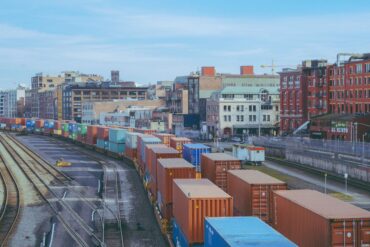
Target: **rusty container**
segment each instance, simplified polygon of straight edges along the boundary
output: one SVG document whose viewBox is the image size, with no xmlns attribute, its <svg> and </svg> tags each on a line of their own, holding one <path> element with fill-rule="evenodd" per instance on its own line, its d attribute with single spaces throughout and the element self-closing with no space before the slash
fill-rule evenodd
<svg viewBox="0 0 370 247">
<path fill-rule="evenodd" d="M 136 132 L 147 135 L 151 135 L 157 132 L 155 131 L 157 130 L 146 129 L 136 128 L 135 127 L 134 132 Z"/>
<path fill-rule="evenodd" d="M 137 149 L 135 148 L 127 147 L 126 145 L 125 150 L 125 156 L 131 159 L 132 160 L 136 160 L 137 158 L 136 153 L 137 155 Z"/>
<path fill-rule="evenodd" d="M 172 215 L 172 189 L 173 179 L 186 178 L 194 179 L 196 174 L 194 166 L 185 160 L 181 158 L 167 158 L 165 159 L 158 159 L 157 168 L 157 202 L 159 207 L 162 214 L 167 220 L 171 219 Z"/>
<path fill-rule="evenodd" d="M 162 143 L 168 146 L 169 148 L 170 146 L 170 139 L 173 137 L 175 137 L 175 135 L 166 133 L 157 133 L 153 134 L 153 135 L 159 138 L 160 140 L 161 138 Z"/>
<path fill-rule="evenodd" d="M 228 172 L 227 192 L 234 198 L 234 216 L 256 216 L 268 223 L 271 223 L 273 219 L 273 190 L 287 190 L 287 185 L 286 183 L 261 172 L 254 170 L 234 170 Z"/>
<path fill-rule="evenodd" d="M 108 141 L 109 139 L 109 127 L 102 126 L 98 126 L 97 129 L 97 139 L 104 140 Z"/>
<path fill-rule="evenodd" d="M 57 130 L 61 130 L 62 126 L 62 122 L 57 120 L 55 120 L 54 123 L 54 128 L 52 129 Z"/>
<path fill-rule="evenodd" d="M 370 246 L 370 212 L 353 205 L 317 191 L 311 190 L 287 190 L 283 191 L 274 191 L 274 214 L 273 227 L 292 241 L 302 247 L 350 246 L 357 247 Z"/>
<path fill-rule="evenodd" d="M 158 159 L 175 158 L 180 158 L 181 154 L 176 150 L 172 148 L 166 146 L 164 147 L 155 147 L 151 148 L 151 153 L 150 157 L 151 161 L 150 166 L 148 164 L 148 170 L 150 178 L 150 187 L 149 187 L 152 194 L 155 199 L 156 199 L 157 193 L 157 165 Z M 160 144 L 163 145 L 165 144 Z"/>
<path fill-rule="evenodd" d="M 146 154 L 145 155 L 145 161 L 143 163 L 143 168 L 144 170 L 147 174 L 149 176 L 151 170 L 152 164 L 152 158 L 153 154 L 151 150 L 151 149 L 155 147 L 159 147 L 166 148 L 166 145 L 162 144 L 146 144 L 144 148 Z M 148 178 L 149 180 L 149 177 Z"/>
<path fill-rule="evenodd" d="M 173 179 L 173 216 L 184 234 L 189 244 L 204 243 L 204 223 L 205 217 L 214 217 L 233 216 L 233 198 L 210 181 L 207 179 Z"/>
<path fill-rule="evenodd" d="M 173 137 L 171 138 L 170 139 L 170 147 L 171 147 L 177 150 L 181 153 L 182 153 L 183 148 L 183 144 L 191 143 L 191 140 L 187 138 L 183 137 Z"/>
<path fill-rule="evenodd" d="M 203 153 L 201 157 L 201 178 L 207 178 L 218 186 L 225 191 L 227 190 L 227 171 L 230 170 L 241 169 L 241 161 L 232 156 L 228 154 L 222 153 Z"/>
<path fill-rule="evenodd" d="M 98 127 L 99 126 L 93 125 L 88 125 L 87 127 L 86 142 L 87 144 L 92 145 L 96 145 L 97 141 Z"/>
</svg>

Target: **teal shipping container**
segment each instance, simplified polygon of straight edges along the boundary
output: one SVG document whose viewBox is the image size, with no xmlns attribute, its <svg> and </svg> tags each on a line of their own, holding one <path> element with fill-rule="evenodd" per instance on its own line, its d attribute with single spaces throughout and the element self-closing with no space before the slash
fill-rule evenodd
<svg viewBox="0 0 370 247">
<path fill-rule="evenodd" d="M 125 144 L 121 143 L 109 142 L 109 151 L 111 152 L 121 154 L 119 153 L 124 153 L 125 149 Z"/>
<path fill-rule="evenodd" d="M 109 131 L 109 140 L 110 142 L 119 143 L 125 143 L 126 140 L 127 130 L 123 129 L 115 128 L 110 128 Z"/>
<path fill-rule="evenodd" d="M 95 145 L 99 148 L 107 150 L 108 148 L 108 141 L 107 141 L 103 139 L 97 139 L 97 144 Z"/>
<path fill-rule="evenodd" d="M 292 242 L 257 217 L 215 217 L 213 218 L 205 218 L 205 238 L 204 247 L 255 247 L 253 246 L 266 247 L 276 246 L 283 247 L 297 247 L 297 245 Z"/>
</svg>

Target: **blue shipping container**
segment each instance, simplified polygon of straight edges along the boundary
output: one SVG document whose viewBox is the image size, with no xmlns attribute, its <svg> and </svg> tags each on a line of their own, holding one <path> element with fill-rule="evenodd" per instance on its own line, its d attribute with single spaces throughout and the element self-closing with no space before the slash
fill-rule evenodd
<svg viewBox="0 0 370 247">
<path fill-rule="evenodd" d="M 175 246 L 178 247 L 188 247 L 190 246 L 183 232 L 178 224 L 177 224 L 175 219 L 172 219 L 172 240 Z M 202 247 L 205 245 L 201 244 L 192 244 L 191 246 L 194 247 Z"/>
<path fill-rule="evenodd" d="M 69 123 L 68 130 L 69 133 L 76 133 L 77 131 L 77 125 L 73 123 Z"/>
<path fill-rule="evenodd" d="M 195 166 L 197 172 L 200 172 L 200 168 L 201 156 L 202 153 L 209 153 L 211 152 L 211 148 L 207 146 L 202 144 L 193 143 L 183 144 L 183 158 Z"/>
<path fill-rule="evenodd" d="M 109 151 L 116 153 L 123 153 L 125 149 L 125 145 L 126 144 L 122 143 L 109 142 L 108 146 Z"/>
<path fill-rule="evenodd" d="M 110 128 L 109 131 L 109 140 L 110 142 L 119 143 L 125 143 L 127 131 L 126 129 L 112 128 Z"/>
<path fill-rule="evenodd" d="M 245 247 L 250 246 L 269 247 L 273 246 L 286 247 L 296 247 L 296 245 L 257 217 L 217 217 L 213 218 L 205 218 L 205 240 L 204 247 L 223 247 L 227 246 L 234 247 Z"/>
<path fill-rule="evenodd" d="M 27 119 L 26 122 L 26 127 L 28 128 L 32 128 L 32 130 L 35 126 L 35 120 L 31 119 Z"/>
</svg>

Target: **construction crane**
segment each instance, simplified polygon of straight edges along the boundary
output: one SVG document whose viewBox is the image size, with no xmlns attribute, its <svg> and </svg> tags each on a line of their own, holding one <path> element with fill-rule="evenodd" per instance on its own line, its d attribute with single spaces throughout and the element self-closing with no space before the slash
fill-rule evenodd
<svg viewBox="0 0 370 247">
<path fill-rule="evenodd" d="M 297 65 L 278 65 L 274 64 L 274 60 L 273 59 L 271 65 L 262 65 L 259 67 L 264 68 L 271 68 L 271 74 L 274 75 L 275 75 L 275 68 L 282 67 L 294 67 Z"/>
</svg>

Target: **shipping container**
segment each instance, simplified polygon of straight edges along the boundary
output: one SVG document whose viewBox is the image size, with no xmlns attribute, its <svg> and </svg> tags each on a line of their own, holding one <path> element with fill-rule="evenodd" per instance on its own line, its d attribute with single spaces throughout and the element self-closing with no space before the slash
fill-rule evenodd
<svg viewBox="0 0 370 247">
<path fill-rule="evenodd" d="M 35 119 L 27 119 L 26 122 L 26 128 L 30 129 L 34 129 L 35 127 L 36 122 Z"/>
<path fill-rule="evenodd" d="M 183 144 L 183 155 L 184 159 L 185 159 L 195 166 L 197 171 L 200 172 L 201 172 L 200 164 L 201 160 L 201 154 L 204 153 L 209 153 L 211 152 L 211 148 L 205 145 L 201 144 L 196 144 L 198 143 L 192 144 L 193 143 Z"/>
<path fill-rule="evenodd" d="M 125 149 L 125 145 L 124 143 L 120 143 L 110 142 L 109 140 L 108 146 L 108 150 L 114 153 L 121 154 L 123 154 Z"/>
<path fill-rule="evenodd" d="M 183 232 L 189 244 L 199 243 L 203 243 L 204 239 L 204 221 L 205 217 L 210 217 L 233 216 L 233 201 L 232 197 L 223 191 L 213 183 L 207 179 L 173 179 L 173 214 L 176 221 Z"/>
<path fill-rule="evenodd" d="M 172 217 L 172 189 L 173 179 L 177 179 L 184 178 L 194 179 L 196 174 L 194 166 L 182 158 L 168 158 L 164 159 L 158 159 L 157 174 L 157 202 L 161 212 L 164 217 L 168 220 Z"/>
<path fill-rule="evenodd" d="M 35 122 L 35 128 L 39 129 L 44 128 L 44 120 L 42 119 L 37 119 Z"/>
<path fill-rule="evenodd" d="M 191 143 L 191 140 L 187 138 L 183 137 L 173 137 L 171 138 L 170 139 L 170 147 L 174 148 L 175 149 L 181 153 L 183 152 L 183 145 L 189 143 Z"/>
<path fill-rule="evenodd" d="M 62 122 L 57 120 L 55 120 L 54 123 L 54 130 L 61 130 L 62 128 Z"/>
<path fill-rule="evenodd" d="M 370 212 L 353 205 L 317 191 L 311 190 L 287 190 L 283 191 L 274 191 L 274 209 L 275 213 L 273 227 L 301 247 L 347 246 L 360 247 L 370 246 Z"/>
<path fill-rule="evenodd" d="M 148 137 L 152 137 L 149 135 L 140 134 L 137 138 L 137 162 L 142 172 L 144 172 L 143 167 L 144 169 L 144 164 L 145 160 L 142 160 L 142 152 L 144 148 L 145 150 L 145 146 L 141 146 L 143 145 L 142 138 Z"/>
<path fill-rule="evenodd" d="M 166 145 L 157 143 L 158 144 L 147 144 L 144 146 L 145 160 L 143 160 L 142 166 L 143 171 L 147 174 L 147 179 L 149 183 L 150 176 L 149 171 L 150 173 L 150 169 L 147 167 L 150 166 L 151 168 L 152 164 L 152 160 L 153 161 L 152 157 L 153 153 L 151 151 L 152 148 L 156 147 L 160 147 L 164 148 L 167 147 Z"/>
<path fill-rule="evenodd" d="M 284 182 L 259 171 L 253 170 L 234 170 L 228 172 L 228 182 L 227 191 L 234 199 L 234 215 L 239 216 L 256 216 L 269 223 L 273 221 L 273 190 L 286 190 L 288 185 Z"/>
<path fill-rule="evenodd" d="M 140 151 L 141 153 L 140 152 L 141 161 L 145 162 L 147 161 L 146 154 L 148 154 L 148 152 L 146 146 L 146 145 L 155 144 L 161 144 L 161 140 L 158 138 L 152 136 L 146 137 L 148 136 L 143 136 L 141 137 L 140 138 L 141 143 L 140 147 L 142 147 Z M 152 160 L 150 159 L 149 159 L 150 161 Z"/>
<path fill-rule="evenodd" d="M 174 137 L 176 136 L 172 134 L 162 133 L 157 133 L 153 134 L 153 135 L 159 138 L 160 140 L 161 138 L 162 143 L 168 146 L 169 148 L 170 146 L 170 138 Z"/>
<path fill-rule="evenodd" d="M 137 158 L 137 149 L 135 148 L 131 148 L 127 146 L 127 142 L 125 145 L 126 145 L 125 148 L 125 156 L 131 159 L 132 160 L 136 160 Z"/>
<path fill-rule="evenodd" d="M 128 132 L 126 136 L 126 147 L 131 147 L 129 148 L 136 149 L 137 147 L 137 137 L 142 134 L 134 132 Z"/>
<path fill-rule="evenodd" d="M 97 134 L 97 139 L 106 140 L 108 141 L 109 139 L 109 128 L 104 126 L 98 126 L 97 129 L 98 127 Z"/>
<path fill-rule="evenodd" d="M 232 156 L 228 154 L 222 153 L 203 153 L 201 156 L 201 174 L 202 178 L 207 178 L 218 186 L 225 191 L 227 190 L 227 171 L 230 170 L 241 169 L 241 161 Z"/>
<path fill-rule="evenodd" d="M 97 141 L 97 138 L 98 126 L 94 125 L 89 125 L 87 126 L 86 143 L 90 145 L 95 145 Z"/>
<path fill-rule="evenodd" d="M 109 146 L 109 142 L 107 140 L 101 139 L 97 139 L 97 143 L 96 145 L 98 148 L 107 150 Z"/>
<path fill-rule="evenodd" d="M 259 147 L 251 145 L 245 144 L 234 144 L 232 150 L 234 158 L 235 157 L 240 160 L 252 163 L 259 164 L 264 161 L 265 161 L 265 148 L 263 147 Z"/>
<path fill-rule="evenodd" d="M 148 170 L 151 179 L 149 180 L 150 184 L 149 188 L 154 198 L 156 199 L 157 195 L 157 177 L 158 159 L 175 158 L 180 158 L 181 154 L 176 150 L 168 147 L 164 143 L 163 145 L 167 147 L 156 147 L 151 148 L 150 153 L 151 151 L 151 161 L 148 165 Z"/>
<path fill-rule="evenodd" d="M 110 142 L 119 143 L 125 143 L 126 137 L 126 135 L 128 131 L 126 129 L 114 128 L 110 128 L 109 131 L 109 140 Z"/>
<path fill-rule="evenodd" d="M 147 135 L 151 135 L 157 132 L 156 131 L 156 130 L 147 129 L 135 128 L 134 131 L 139 133 Z"/>
<path fill-rule="evenodd" d="M 224 217 L 208 218 L 205 219 L 205 236 L 204 247 L 253 247 L 257 246 L 276 247 L 298 247 L 296 245 L 263 221 L 256 217 Z"/>
<path fill-rule="evenodd" d="M 174 246 L 179 247 L 202 247 L 204 246 L 202 242 L 202 244 L 189 244 L 187 240 L 185 235 L 182 230 L 179 226 L 176 221 L 176 219 L 172 219 L 172 239 Z"/>
</svg>

